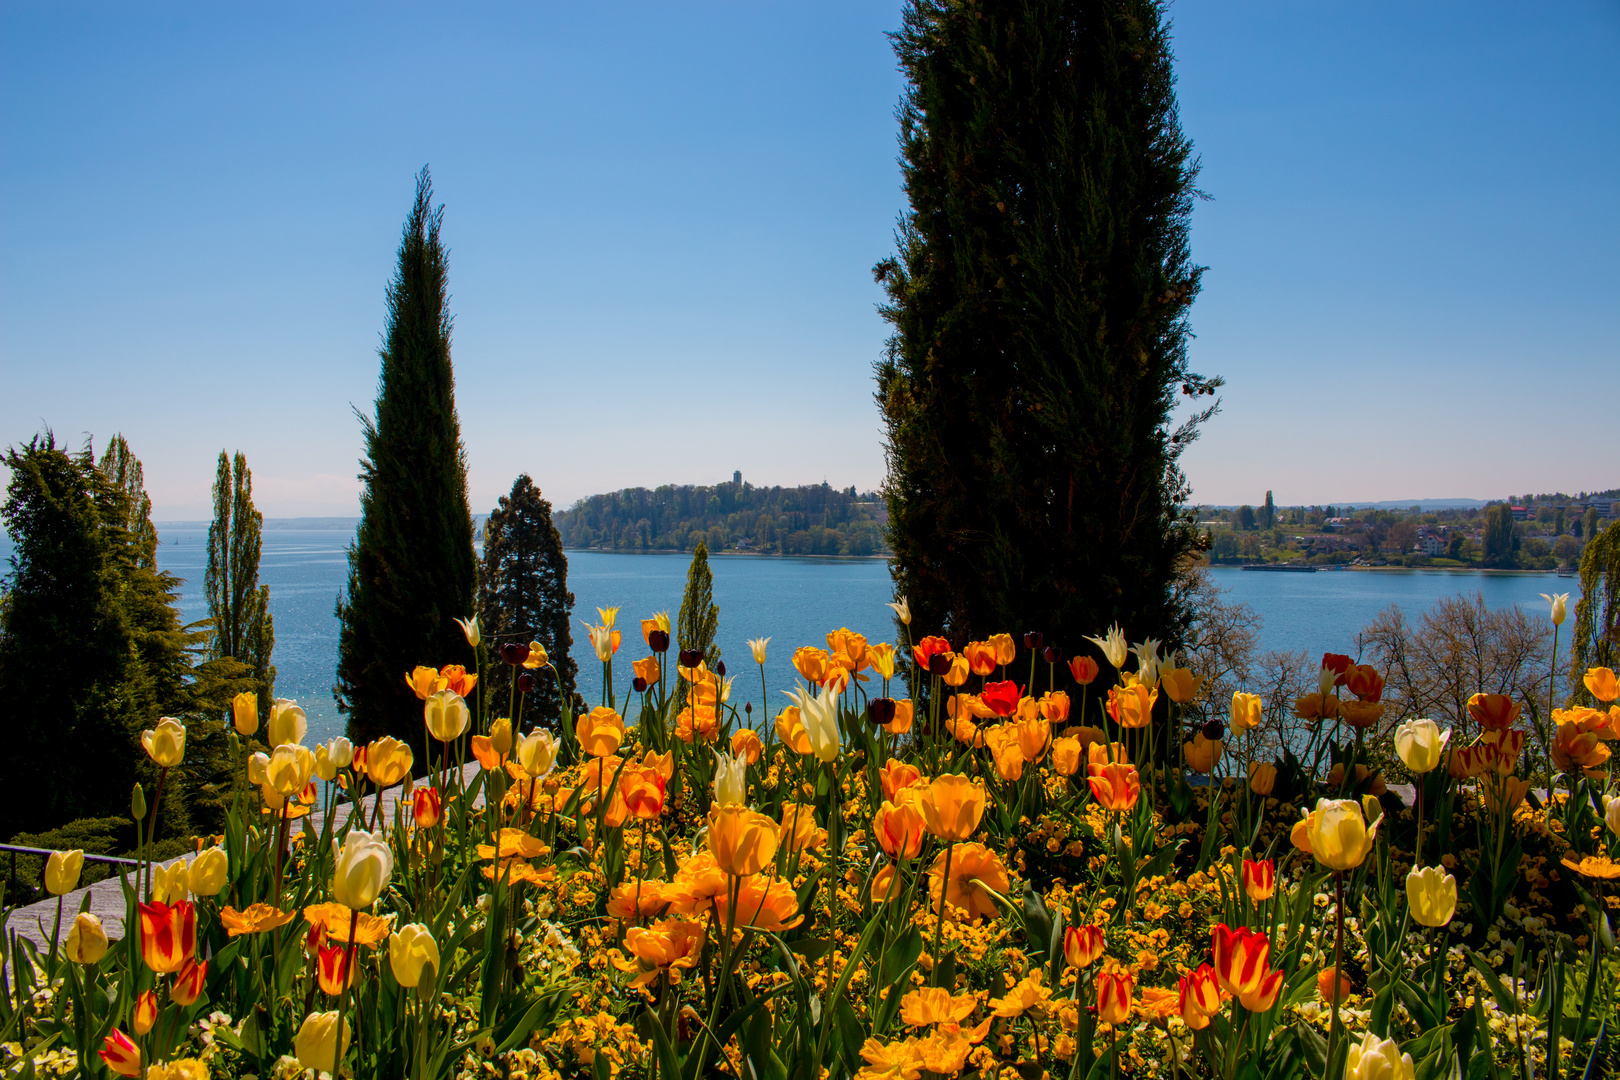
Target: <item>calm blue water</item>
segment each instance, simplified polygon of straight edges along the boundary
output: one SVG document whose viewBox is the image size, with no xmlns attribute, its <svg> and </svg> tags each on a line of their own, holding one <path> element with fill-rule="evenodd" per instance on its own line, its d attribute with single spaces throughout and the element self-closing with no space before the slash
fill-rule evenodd
<svg viewBox="0 0 1620 1080">
<path fill-rule="evenodd" d="M 761 692 L 746 640 L 769 636 L 767 674 L 773 710 L 795 678 L 790 657 L 799 644 L 823 645 L 825 632 L 845 625 L 877 642 L 892 635 L 888 568 L 884 561 L 722 555 L 711 558 L 715 600 L 721 609 L 718 641 L 735 683 L 732 700 L 760 703 Z M 1356 634 L 1393 602 L 1415 618 L 1443 597 L 1480 592 L 1489 606 L 1519 605 L 1532 614 L 1545 615 L 1541 592 L 1575 592 L 1576 580 L 1547 574 L 1496 574 L 1438 571 L 1344 571 L 1309 574 L 1252 572 L 1217 567 L 1211 572 L 1230 600 L 1250 605 L 1261 619 L 1261 648 L 1356 653 Z M 260 579 L 269 586 L 276 631 L 277 695 L 297 698 L 309 715 L 311 739 L 320 740 L 341 732 L 342 722 L 331 695 L 338 631 L 333 607 L 347 576 L 346 548 L 353 534 L 352 520 L 266 523 Z M 596 607 L 619 606 L 624 640 L 615 676 L 621 698 L 629 687 L 629 661 L 646 654 L 639 637 L 639 619 L 660 610 L 677 613 L 690 560 L 686 555 L 570 552 L 569 584 L 576 597 L 575 656 L 580 672 L 580 691 L 592 702 L 601 696 L 601 665 L 591 653 L 580 620 L 597 621 Z M 182 616 L 189 621 L 207 617 L 201 587 L 205 558 L 206 525 L 193 523 L 161 525 L 160 566 L 187 581 L 181 599 Z M 0 536 L 0 567 L 9 572 L 10 542 Z"/>
</svg>

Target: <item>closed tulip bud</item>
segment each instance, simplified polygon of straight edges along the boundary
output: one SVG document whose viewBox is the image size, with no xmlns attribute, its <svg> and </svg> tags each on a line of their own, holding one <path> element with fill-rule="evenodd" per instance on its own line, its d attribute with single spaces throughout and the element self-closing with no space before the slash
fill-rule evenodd
<svg viewBox="0 0 1620 1080">
<path fill-rule="evenodd" d="M 309 749 L 296 743 L 285 743 L 278 746 L 270 756 L 266 769 L 266 783 L 284 799 L 292 798 L 301 792 L 314 774 L 316 756 Z"/>
<path fill-rule="evenodd" d="M 1099 666 L 1094 659 L 1088 656 L 1075 656 L 1069 663 L 1070 672 L 1077 683 L 1081 685 L 1088 685 L 1095 680 L 1099 672 Z"/>
<path fill-rule="evenodd" d="M 948 674 L 952 667 L 952 657 L 946 653 L 936 653 L 928 657 L 928 671 L 930 675 L 941 676 Z"/>
<path fill-rule="evenodd" d="M 389 956 L 390 966 L 397 982 L 403 987 L 414 988 L 422 981 L 425 968 L 431 967 L 436 971 L 440 964 L 440 954 L 438 946 L 428 927 L 420 923 L 412 923 L 402 927 L 391 936 L 389 943 Z"/>
<path fill-rule="evenodd" d="M 888 698 L 875 698 L 869 702 L 867 712 L 867 720 L 875 726 L 882 726 L 893 722 L 895 710 L 895 704 L 893 700 Z"/>
<path fill-rule="evenodd" d="M 175 718 L 163 717 L 155 728 L 143 731 L 141 738 L 143 748 L 158 766 L 166 769 L 178 766 L 184 759 L 186 732 L 184 726 Z"/>
<path fill-rule="evenodd" d="M 1045 662 L 1049 664 L 1054 665 L 1062 661 L 1062 656 L 1061 652 L 1056 645 L 1047 645 L 1042 652 L 1042 656 Z"/>
<path fill-rule="evenodd" d="M 393 853 L 383 832 L 379 829 L 375 834 L 356 829 L 348 833 L 340 850 L 333 841 L 335 860 L 332 885 L 333 900 L 353 910 L 369 908 L 388 884 L 393 865 Z"/>
<path fill-rule="evenodd" d="M 632 681 L 632 688 L 634 692 L 639 693 L 645 692 L 648 686 L 647 680 L 637 675 Z"/>
<path fill-rule="evenodd" d="M 109 944 L 105 930 L 97 915 L 82 911 L 76 917 L 70 929 L 65 947 L 65 954 L 70 961 L 89 966 L 98 963 L 108 950 Z"/>
<path fill-rule="evenodd" d="M 235 730 L 243 737 L 250 737 L 257 733 L 260 721 L 256 693 L 251 690 L 236 694 L 232 701 L 232 713 Z"/>
<path fill-rule="evenodd" d="M 1413 774 L 1421 775 L 1433 770 L 1440 764 L 1443 752 L 1451 734 L 1450 729 L 1441 734 L 1436 723 L 1429 719 L 1414 719 L 1399 725 L 1393 738 L 1397 752 L 1402 761 Z"/>
<path fill-rule="evenodd" d="M 249 783 L 256 787 L 264 785 L 267 781 L 269 760 L 269 755 L 261 751 L 250 756 L 247 763 L 247 776 Z"/>
<path fill-rule="evenodd" d="M 717 676 L 723 679 L 725 678 L 727 669 L 724 660 L 717 660 L 714 670 Z"/>
<path fill-rule="evenodd" d="M 491 747 L 496 753 L 503 756 L 511 752 L 514 742 L 512 723 L 509 718 L 498 718 L 491 724 L 489 736 Z"/>
<path fill-rule="evenodd" d="M 1105 944 L 1104 932 L 1100 926 L 1094 925 L 1066 927 L 1063 944 L 1065 959 L 1069 967 L 1080 968 L 1088 967 L 1103 955 Z"/>
<path fill-rule="evenodd" d="M 471 721 L 471 713 L 463 697 L 449 690 L 442 690 L 433 694 L 424 704 L 424 720 L 429 734 L 442 743 L 452 742 L 466 731 Z"/>
<path fill-rule="evenodd" d="M 138 821 L 146 816 L 147 810 L 147 805 L 142 785 L 138 782 L 133 786 L 131 801 L 132 817 Z"/>
<path fill-rule="evenodd" d="M 206 960 L 198 964 L 194 959 L 186 964 L 176 975 L 170 991 L 171 1000 L 184 1007 L 188 1007 L 196 1002 L 205 988 L 208 968 Z"/>
<path fill-rule="evenodd" d="M 646 636 L 648 647 L 655 653 L 662 654 L 668 650 L 670 643 L 670 636 L 667 630 L 657 629 L 649 632 Z"/>
<path fill-rule="evenodd" d="M 346 1053 L 350 1037 L 349 1024 L 344 1021 L 339 1045 L 338 1012 L 333 1011 L 308 1014 L 296 1034 L 294 1050 L 300 1066 L 338 1075 L 337 1065 Z"/>
<path fill-rule="evenodd" d="M 1335 967 L 1327 966 L 1317 976 L 1318 993 L 1324 1002 L 1332 1003 L 1332 999 L 1336 997 L 1338 1003 L 1342 1003 L 1354 990 L 1353 984 L 1347 976 L 1341 975 Z"/>
<path fill-rule="evenodd" d="M 188 868 L 188 886 L 191 893 L 198 896 L 215 896 L 227 885 L 229 864 L 227 853 L 222 847 L 213 846 L 199 853 Z"/>
<path fill-rule="evenodd" d="M 430 828 L 439 822 L 442 815 L 442 798 L 437 788 L 423 787 L 415 790 L 412 795 L 412 813 L 415 824 L 420 828 Z"/>
<path fill-rule="evenodd" d="M 514 667 L 521 666 L 528 657 L 529 649 L 527 644 L 520 642 L 510 642 L 501 646 L 501 654 L 503 661 Z"/>
<path fill-rule="evenodd" d="M 1269 797 L 1274 790 L 1278 772 L 1277 768 L 1273 763 L 1253 763 L 1250 768 L 1249 784 L 1252 791 L 1262 797 Z"/>
<path fill-rule="evenodd" d="M 1134 987 L 1134 981 L 1129 974 L 1121 972 L 1112 973 L 1103 972 L 1096 975 L 1097 999 L 1097 1014 L 1100 1022 L 1116 1026 L 1123 1024 L 1129 1018 Z"/>
<path fill-rule="evenodd" d="M 153 990 L 148 989 L 139 993 L 135 1000 L 132 1018 L 132 1026 L 136 1036 L 143 1036 L 150 1032 L 156 1021 L 159 1010 L 157 996 Z"/>
<path fill-rule="evenodd" d="M 688 668 L 695 668 L 704 660 L 704 654 L 699 649 L 683 649 L 678 650 L 678 666 Z"/>
<path fill-rule="evenodd" d="M 1244 859 L 1242 865 L 1242 881 L 1246 893 L 1252 901 L 1258 904 L 1272 898 L 1275 893 L 1275 875 L 1273 862 L 1269 859 L 1257 861 Z"/>
<path fill-rule="evenodd" d="M 1213 969 L 1208 963 L 1200 965 L 1193 973 L 1181 977 L 1179 984 L 1179 1002 L 1182 1019 L 1190 1029 L 1197 1031 L 1209 1026 L 1212 1017 L 1221 1008 L 1221 991 Z"/>
<path fill-rule="evenodd" d="M 524 694 L 530 694 L 534 692 L 537 685 L 537 681 L 531 671 L 524 671 L 518 675 L 516 686 L 519 693 Z"/>
<path fill-rule="evenodd" d="M 1210 774 L 1223 756 L 1223 744 L 1218 740 L 1210 740 L 1201 729 L 1191 742 L 1184 744 L 1183 751 L 1187 766 L 1196 772 L 1203 774 Z"/>
<path fill-rule="evenodd" d="M 109 1070 L 118 1075 L 128 1077 L 139 1077 L 143 1070 L 143 1057 L 139 1046 L 123 1032 L 115 1028 L 106 1037 L 101 1048 L 97 1054 Z"/>
<path fill-rule="evenodd" d="M 1428 867 L 1420 869 L 1414 868 L 1407 876 L 1406 883 L 1409 911 L 1414 920 L 1425 926 L 1438 927 L 1448 924 L 1454 915 L 1457 901 L 1457 885 L 1454 877 L 1438 867 Z"/>
<path fill-rule="evenodd" d="M 307 718 L 303 709 L 290 699 L 276 699 L 271 707 L 267 735 L 267 740 L 271 748 L 290 743 L 302 743 L 307 731 Z"/>
<path fill-rule="evenodd" d="M 47 889 L 51 894 L 60 896 L 76 888 L 81 874 L 84 858 L 83 851 L 78 848 L 64 851 L 54 851 L 48 857 L 45 868 L 44 881 Z"/>
<path fill-rule="evenodd" d="M 1415 1064 L 1410 1054 L 1402 1053 L 1397 1043 L 1390 1039 L 1380 1040 L 1375 1034 L 1367 1033 L 1360 1043 L 1349 1044 L 1345 1065 L 1344 1080 L 1415 1080 Z"/>
</svg>

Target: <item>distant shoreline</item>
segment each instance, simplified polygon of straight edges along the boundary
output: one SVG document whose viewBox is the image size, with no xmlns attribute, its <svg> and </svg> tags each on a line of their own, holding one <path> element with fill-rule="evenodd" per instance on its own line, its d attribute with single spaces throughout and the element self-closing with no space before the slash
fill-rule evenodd
<svg viewBox="0 0 1620 1080">
<path fill-rule="evenodd" d="M 893 554 L 876 554 L 864 556 L 768 552 L 710 551 L 710 558 L 790 558 L 840 560 L 892 560 Z M 589 547 L 574 547 L 564 546 L 564 552 L 584 552 L 617 555 L 692 555 L 696 549 L 683 549 L 675 550 L 665 549 L 643 550 L 612 549 Z"/>
</svg>

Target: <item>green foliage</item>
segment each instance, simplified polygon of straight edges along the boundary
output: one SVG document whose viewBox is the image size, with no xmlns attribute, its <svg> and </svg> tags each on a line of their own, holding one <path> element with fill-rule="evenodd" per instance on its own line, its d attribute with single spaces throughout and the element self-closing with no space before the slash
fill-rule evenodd
<svg viewBox="0 0 1620 1080">
<path fill-rule="evenodd" d="M 715 640 L 718 625 L 719 607 L 713 603 L 712 576 L 708 563 L 708 548 L 701 540 L 693 555 L 675 629 L 677 650 L 696 650 L 702 653 L 709 668 L 713 670 L 721 655 L 721 651 Z M 677 680 L 676 701 L 678 707 L 684 700 L 684 682 Z"/>
<path fill-rule="evenodd" d="M 1486 513 L 1482 542 L 1484 566 L 1496 568 L 1510 568 L 1516 565 L 1520 539 L 1516 530 L 1511 506 L 1505 502 L 1492 506 Z"/>
<path fill-rule="evenodd" d="M 81 850 L 89 854 L 113 855 L 130 849 L 135 843 L 135 825 L 128 817 L 98 817 L 75 820 L 56 828 L 38 832 L 24 832 L 11 836 L 9 843 L 20 846 L 51 850 Z M 15 858 L 15 869 L 5 893 L 8 903 L 26 903 L 45 898 L 43 879 L 45 857 L 18 854 Z M 81 873 L 80 884 L 87 885 L 111 876 L 115 864 L 86 860 Z"/>
<path fill-rule="evenodd" d="M 1003 0 L 977 5 L 911 0 L 894 44 L 909 85 L 900 110 L 903 164 L 910 209 L 897 234 L 898 255 L 874 268 L 890 299 L 883 313 L 894 326 L 875 395 L 886 420 L 895 589 L 907 597 L 916 623 L 944 627 L 954 642 L 1023 627 L 1042 629 L 1069 649 L 1116 618 L 1131 635 L 1178 641 L 1188 615 L 1174 588 L 1177 564 L 1201 542 L 1180 508 L 1188 490 L 1176 460 L 1215 407 L 1198 409 L 1178 428 L 1170 421 L 1178 390 L 1192 399 L 1214 394 L 1221 381 L 1192 374 L 1187 363 L 1188 311 L 1199 290 L 1201 270 L 1190 262 L 1188 227 L 1196 166 L 1177 118 L 1168 31 L 1162 6 L 1150 0 Z"/>
<path fill-rule="evenodd" d="M 2 517 L 16 545 L 0 637 L 0 692 L 14 721 L 0 773 L 8 797 L 0 807 L 0 835 L 50 828 L 64 821 L 126 813 L 131 786 L 140 779 L 153 791 L 157 772 L 139 748 L 139 733 L 165 715 L 181 718 L 188 729 L 187 759 L 167 780 L 162 820 L 165 831 L 188 832 L 196 777 L 210 773 L 209 757 L 217 731 L 199 711 L 213 706 L 219 688 L 210 671 L 192 665 L 206 635 L 181 623 L 176 607 L 177 579 L 156 569 L 156 539 L 140 463 L 121 436 L 113 438 L 99 463 L 88 446 L 74 455 L 57 446 L 49 431 L 5 455 L 12 473 Z"/>
<path fill-rule="evenodd" d="M 361 522 L 350 550 L 347 590 L 336 609 L 341 622 L 336 695 L 351 737 L 358 744 L 388 733 L 411 743 L 420 763 L 428 751 L 420 706 L 402 676 L 417 665 L 439 666 L 465 654 L 466 646 L 454 619 L 472 613 L 477 575 L 467 494 L 465 456 L 454 405 L 445 251 L 440 238 L 443 207 L 433 208 L 430 178 L 425 167 L 418 177 L 414 206 L 403 230 L 396 273 L 388 289 L 388 318 L 381 355 L 382 366 L 375 418 L 362 418 L 366 455 L 362 462 Z"/>
<path fill-rule="evenodd" d="M 1614 523 L 1601 530 L 1588 542 L 1582 556 L 1579 569 L 1580 597 L 1575 608 L 1570 684 L 1578 703 L 1594 704 L 1581 679 L 1585 672 L 1592 665 L 1620 669 L 1620 523 Z"/>
<path fill-rule="evenodd" d="M 246 667 L 238 691 L 251 689 L 258 694 L 261 718 L 267 720 L 274 690 L 275 668 L 270 664 L 274 643 L 273 619 L 269 611 L 269 588 L 258 583 L 262 544 L 262 516 L 252 502 L 251 475 L 242 453 L 236 452 L 233 463 L 222 449 L 219 457 L 213 493 L 214 518 L 209 528 L 204 586 L 213 627 L 209 653 L 215 659 L 232 658 Z"/>
<path fill-rule="evenodd" d="M 713 551 L 728 547 L 739 550 L 804 555 L 871 555 L 888 551 L 880 520 L 881 506 L 875 493 L 859 494 L 854 487 L 833 490 L 827 483 L 790 488 L 759 487 L 736 480 L 711 487 L 687 485 L 629 489 L 585 498 L 556 516 L 557 526 L 567 548 L 602 547 L 614 550 L 690 550 L 701 540 Z"/>
<path fill-rule="evenodd" d="M 556 675 L 537 671 L 537 689 L 526 698 L 525 715 L 554 721 L 560 716 L 561 704 L 574 696 L 577 666 L 572 656 L 570 623 L 574 597 L 567 587 L 567 561 L 549 504 L 527 474 L 519 475 L 509 495 L 502 497 L 484 525 L 484 546 L 480 571 L 478 608 L 483 636 L 493 654 L 500 643 L 538 641 L 546 648 Z M 504 664 L 490 664 L 482 677 L 498 711 L 506 711 L 514 669 Z"/>
</svg>

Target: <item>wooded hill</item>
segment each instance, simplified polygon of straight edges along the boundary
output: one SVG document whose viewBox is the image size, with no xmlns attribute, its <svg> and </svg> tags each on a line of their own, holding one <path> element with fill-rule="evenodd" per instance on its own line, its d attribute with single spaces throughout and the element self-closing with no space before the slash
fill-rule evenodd
<svg viewBox="0 0 1620 1080">
<path fill-rule="evenodd" d="M 580 500 L 554 517 L 565 547 L 628 551 L 647 550 L 692 550 L 701 539 L 713 551 L 726 550 L 805 555 L 870 555 L 887 553 L 886 512 L 879 494 L 858 492 L 854 486 L 836 490 L 826 483 L 796 487 L 753 487 L 736 475 L 732 481 L 711 486 L 683 485 L 625 489 Z"/>
</svg>

